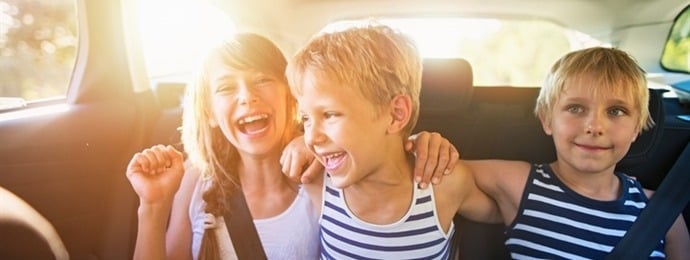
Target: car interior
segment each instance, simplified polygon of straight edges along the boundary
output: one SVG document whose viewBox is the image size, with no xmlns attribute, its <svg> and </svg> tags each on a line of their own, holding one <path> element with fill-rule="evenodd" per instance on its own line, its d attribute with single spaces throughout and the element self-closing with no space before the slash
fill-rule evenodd
<svg viewBox="0 0 690 260">
<path fill-rule="evenodd" d="M 127 163 L 134 153 L 155 144 L 170 144 L 182 149 L 179 130 L 182 110 L 180 101 L 188 80 L 170 79 L 150 80 L 142 52 L 134 0 L 75 0 L 79 35 L 75 61 L 65 97 L 32 102 L 0 112 L 0 186 L 23 200 L 52 224 L 71 259 L 128 259 L 132 257 L 136 236 L 138 199 L 124 175 Z M 650 112 L 656 126 L 640 135 L 616 169 L 637 178 L 648 189 L 656 190 L 677 161 L 689 161 L 680 155 L 690 140 L 690 90 L 690 72 L 666 69 L 660 60 L 671 29 L 682 13 L 689 13 L 690 5 L 683 0 L 632 1 L 626 0 L 581 1 L 577 0 L 540 1 L 501 0 L 479 1 L 393 1 L 389 0 L 357 1 L 262 0 L 258 1 L 210 0 L 210 4 L 233 19 L 236 30 L 258 32 L 275 41 L 288 56 L 331 22 L 372 17 L 439 16 L 496 17 L 540 17 L 594 35 L 632 54 L 649 74 L 650 86 L 664 85 L 650 89 Z M 544 132 L 533 111 L 540 85 L 523 86 L 477 83 L 479 62 L 460 57 L 444 58 L 424 57 L 420 115 L 414 132 L 431 131 L 440 133 L 457 147 L 462 159 L 508 159 L 535 162 L 552 162 L 556 157 L 553 142 Z M 453 244 L 458 259 L 507 259 L 503 224 L 486 224 L 474 222 L 458 216 L 455 220 L 456 234 Z M 0 219 L 0 259 L 56 259 L 51 244 L 30 228 Z M 686 224 L 690 222 L 690 205 L 683 201 Z M 18 1 L 0 1 L 0 7 L 4 4 Z M 5 209 L 0 198 L 0 211 Z"/>
</svg>

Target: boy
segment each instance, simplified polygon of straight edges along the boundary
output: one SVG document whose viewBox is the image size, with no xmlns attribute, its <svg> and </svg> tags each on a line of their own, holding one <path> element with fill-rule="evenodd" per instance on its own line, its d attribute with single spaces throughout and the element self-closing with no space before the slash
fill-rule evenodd
<svg viewBox="0 0 690 260">
<path fill-rule="evenodd" d="M 652 192 L 644 189 L 635 179 L 613 171 L 616 165 L 625 155 L 640 132 L 654 125 L 648 113 L 648 92 L 644 72 L 629 55 L 617 49 L 596 47 L 569 53 L 555 63 L 545 81 L 537 101 L 535 111 L 541 122 L 545 132 L 553 137 L 557 153 L 557 160 L 549 164 L 531 164 L 526 162 L 493 160 L 464 162 L 472 171 L 478 187 L 496 201 L 505 224 L 508 226 L 506 245 L 513 259 L 553 259 L 557 258 L 578 259 L 603 259 L 613 248 L 629 228 L 645 206 Z M 690 259 L 690 241 L 682 215 L 676 221 L 650 256 L 654 258 Z"/>
<path fill-rule="evenodd" d="M 329 174 L 320 181 L 314 181 L 305 186 L 320 216 L 321 257 L 325 259 L 447 259 L 449 255 L 449 242 L 453 234 L 453 216 L 458 213 L 477 221 L 500 221 L 496 206 L 490 198 L 478 190 L 471 175 L 465 173 L 465 169 L 458 167 L 439 184 L 426 189 L 418 189 L 411 177 L 412 161 L 405 153 L 403 143 L 416 123 L 418 113 L 421 82 L 421 60 L 413 43 L 406 37 L 385 26 L 370 26 L 321 35 L 311 40 L 288 64 L 287 75 L 292 94 L 296 97 L 304 126 L 306 145 L 324 166 Z"/>
</svg>

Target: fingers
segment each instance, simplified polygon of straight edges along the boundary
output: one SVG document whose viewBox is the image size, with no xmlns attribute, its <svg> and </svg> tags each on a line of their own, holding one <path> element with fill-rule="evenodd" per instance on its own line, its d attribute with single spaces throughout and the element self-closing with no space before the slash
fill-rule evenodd
<svg viewBox="0 0 690 260">
<path fill-rule="evenodd" d="M 435 175 L 436 172 L 442 172 L 444 168 L 437 170 L 439 165 L 439 155 L 444 153 L 440 153 L 442 146 L 442 142 L 443 138 L 440 134 L 436 133 L 430 133 L 429 138 L 428 144 L 426 147 L 427 151 L 424 151 L 427 153 L 425 166 L 424 171 L 422 177 L 422 183 L 427 184 L 431 182 L 435 184 L 440 181 L 440 177 L 442 173 Z M 422 153 L 420 150 L 425 148 L 421 144 L 418 148 L 418 153 Z M 434 180 L 431 178 L 437 176 Z"/>
<path fill-rule="evenodd" d="M 154 174 L 161 173 L 167 169 L 174 166 L 178 167 L 182 167 L 183 155 L 171 146 L 156 145 L 150 148 L 148 148 L 134 155 L 128 167 L 128 172 L 133 173 L 138 172 L 148 174 Z"/>
<path fill-rule="evenodd" d="M 325 171 L 324 172 L 325 169 L 321 163 L 317 160 L 314 159 L 306 170 L 305 170 L 300 179 L 301 183 L 311 183 L 311 182 L 319 177 L 319 175 L 323 175 Z"/>
<path fill-rule="evenodd" d="M 413 146 L 414 152 L 416 156 L 414 171 L 415 181 L 418 182 L 420 188 L 426 188 L 429 183 L 438 184 L 440 183 L 444 175 L 450 174 L 453 170 L 459 158 L 459 153 L 449 140 L 443 137 L 439 133 L 433 132 L 420 132 L 412 138 L 412 136 L 405 145 L 407 150 L 409 145 Z"/>
<path fill-rule="evenodd" d="M 296 181 L 299 181 L 301 176 L 304 169 L 307 168 L 313 157 L 307 158 L 309 155 L 304 153 L 307 151 L 301 151 L 301 152 L 292 156 L 291 155 L 291 160 L 288 175 L 290 178 Z"/>
<path fill-rule="evenodd" d="M 428 132 L 422 132 L 418 134 L 414 140 L 414 154 L 416 155 L 416 159 L 414 168 L 414 172 L 415 180 L 421 188 L 426 188 L 429 178 L 424 181 L 424 170 L 425 170 L 428 157 L 428 146 L 430 135 Z"/>
<path fill-rule="evenodd" d="M 441 179 L 446 173 L 448 171 L 449 161 L 450 163 L 451 149 L 452 145 L 448 142 L 439 141 L 439 149 L 437 150 L 438 154 L 437 156 L 438 160 L 436 166 L 433 170 L 431 178 L 431 183 L 436 184 L 440 183 Z M 429 160 L 428 166 L 432 162 Z M 429 149 L 433 151 L 435 149 L 431 148 Z M 433 158 L 432 154 L 429 156 Z"/>
<path fill-rule="evenodd" d="M 291 179 L 297 182 L 299 182 L 304 170 L 312 163 L 314 157 L 312 153 L 307 149 L 303 136 L 298 136 L 289 143 L 284 149 L 280 159 L 281 167 L 281 171 Z"/>
<path fill-rule="evenodd" d="M 420 134 L 426 134 L 429 132 L 423 131 L 417 134 L 410 135 L 404 145 L 404 148 L 406 152 L 414 152 L 415 142 L 417 138 Z"/>
<path fill-rule="evenodd" d="M 459 160 L 459 153 L 455 147 L 456 146 L 450 145 L 451 150 L 450 153 L 450 160 L 447 166 L 446 165 L 446 170 L 444 171 L 444 175 L 447 175 L 451 173 L 454 169 L 456 165 Z"/>
</svg>

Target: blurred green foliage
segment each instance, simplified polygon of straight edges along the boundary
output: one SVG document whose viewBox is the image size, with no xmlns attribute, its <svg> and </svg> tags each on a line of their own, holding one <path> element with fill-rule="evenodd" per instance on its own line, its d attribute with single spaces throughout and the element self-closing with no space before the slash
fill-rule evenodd
<svg viewBox="0 0 690 260">
<path fill-rule="evenodd" d="M 0 96 L 9 97 L 21 97 L 28 101 L 65 95 L 76 58 L 77 42 L 77 24 L 76 1 L 72 0 L 0 0 Z"/>
<path fill-rule="evenodd" d="M 661 62 L 664 67 L 670 70 L 686 72 L 690 72 L 690 8 L 687 8 L 678 18 L 672 29 L 671 33 L 667 42 L 666 43 Z"/>
</svg>

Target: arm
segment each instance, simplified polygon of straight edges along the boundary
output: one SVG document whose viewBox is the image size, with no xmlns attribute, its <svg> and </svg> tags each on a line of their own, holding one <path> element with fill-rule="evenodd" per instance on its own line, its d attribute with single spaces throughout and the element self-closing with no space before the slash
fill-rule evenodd
<svg viewBox="0 0 690 260">
<path fill-rule="evenodd" d="M 443 176 L 450 173 L 458 160 L 459 154 L 456 149 L 450 142 L 439 134 L 423 131 L 410 137 L 405 144 L 405 149 L 409 152 L 415 153 L 416 157 L 414 172 L 415 179 L 423 189 L 428 183 L 439 184 Z M 323 174 L 324 168 L 318 162 L 314 160 L 313 154 L 305 147 L 303 135 L 294 139 L 284 148 L 280 161 L 282 166 L 282 170 L 289 178 L 302 183 L 310 183 L 319 175 Z"/>
<path fill-rule="evenodd" d="M 666 241 L 665 248 L 667 259 L 690 259 L 690 235 L 688 232 L 682 213 L 672 225 L 667 232 L 665 236 Z M 643 189 L 648 198 L 651 198 L 655 192 L 653 190 Z"/>
<path fill-rule="evenodd" d="M 189 218 L 189 208 L 193 192 L 196 185 L 199 180 L 199 172 L 194 169 L 191 165 L 186 165 L 186 170 L 182 180 L 182 183 L 174 198 L 169 225 L 166 234 L 166 251 L 168 259 L 192 259 L 192 234 L 191 221 Z"/>
<path fill-rule="evenodd" d="M 166 226 L 172 205 L 173 197 L 179 186 L 184 170 L 182 160 L 182 154 L 170 146 L 158 145 L 135 154 L 128 165 L 126 175 L 136 193 L 139 197 L 140 201 L 138 212 L 138 228 L 134 259 L 165 259 L 165 238 Z"/>
<path fill-rule="evenodd" d="M 527 180 L 531 165 L 525 162 L 519 161 L 493 160 L 478 160 L 474 161 L 463 161 L 467 167 L 469 172 L 473 178 L 477 188 L 494 200 L 500 211 L 504 224 L 508 224 L 512 222 L 517 214 L 520 201 Z"/>
<path fill-rule="evenodd" d="M 479 188 L 472 172 L 473 169 L 462 163 L 459 163 L 453 175 L 457 175 L 459 179 L 456 189 L 458 198 L 460 198 L 460 204 L 456 214 L 460 214 L 464 217 L 473 221 L 488 223 L 501 223 L 502 220 L 499 208 L 495 200 Z"/>
<path fill-rule="evenodd" d="M 680 215 L 673 224 L 667 233 L 665 237 L 666 242 L 666 246 L 665 250 L 668 259 L 690 259 L 690 236 L 688 232 L 687 227 L 684 220 L 682 215 Z"/>
</svg>

